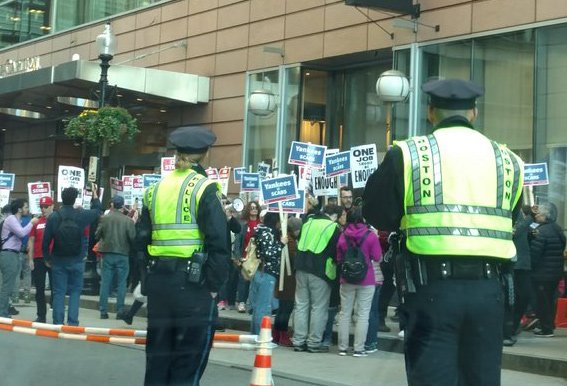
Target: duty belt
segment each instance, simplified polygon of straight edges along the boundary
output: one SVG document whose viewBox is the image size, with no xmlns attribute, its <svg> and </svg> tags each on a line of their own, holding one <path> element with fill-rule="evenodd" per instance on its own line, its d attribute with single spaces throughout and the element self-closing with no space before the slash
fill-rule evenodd
<svg viewBox="0 0 567 386">
<path fill-rule="evenodd" d="M 171 257 L 153 257 L 148 260 L 148 271 L 152 272 L 161 273 L 172 273 L 178 271 L 186 272 L 188 268 L 189 263 L 189 259 L 185 258 Z"/>
<path fill-rule="evenodd" d="M 461 259 L 457 258 L 449 259 L 425 258 L 419 258 L 416 277 L 421 283 L 425 284 L 432 281 L 453 279 L 470 280 L 493 279 L 499 277 L 500 268 L 499 263 L 493 260 L 483 259 L 474 260 L 470 259 Z"/>
</svg>

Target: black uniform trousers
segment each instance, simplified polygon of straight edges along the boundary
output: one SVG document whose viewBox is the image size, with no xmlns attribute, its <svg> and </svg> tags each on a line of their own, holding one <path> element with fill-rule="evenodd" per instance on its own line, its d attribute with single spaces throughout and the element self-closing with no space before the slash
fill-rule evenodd
<svg viewBox="0 0 567 386">
<path fill-rule="evenodd" d="M 46 299 L 45 295 L 46 279 L 46 273 L 49 277 L 50 285 L 52 285 L 51 276 L 51 269 L 45 265 L 45 261 L 43 257 L 34 258 L 34 268 L 32 272 L 32 279 L 36 289 L 35 298 L 37 306 L 37 316 L 38 320 L 42 321 L 46 321 Z"/>
<path fill-rule="evenodd" d="M 208 361 L 208 357 L 212 346 L 214 310 L 216 306 L 208 289 L 186 283 L 186 273 L 182 271 L 177 271 L 166 273 L 154 272 L 148 273 L 146 280 L 146 293 L 148 297 L 148 329 L 146 349 L 146 361 L 145 386 L 160 386 L 171 385 L 198 386 Z"/>
<path fill-rule="evenodd" d="M 500 386 L 500 370 L 502 351 L 502 331 L 504 312 L 504 300 L 501 284 L 497 278 L 469 280 L 448 278 L 444 280 L 437 280 L 418 288 L 415 294 L 406 295 L 407 306 L 403 308 L 407 318 L 405 333 L 405 348 L 406 370 L 409 386 Z"/>
</svg>

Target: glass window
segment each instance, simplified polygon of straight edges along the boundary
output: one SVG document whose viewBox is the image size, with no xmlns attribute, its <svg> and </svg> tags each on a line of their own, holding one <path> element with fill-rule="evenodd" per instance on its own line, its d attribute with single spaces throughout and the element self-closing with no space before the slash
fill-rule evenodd
<svg viewBox="0 0 567 386">
<path fill-rule="evenodd" d="M 300 119 L 300 99 L 301 68 L 298 66 L 284 69 L 285 73 L 284 92 L 282 98 L 283 127 L 284 127 L 282 140 L 283 148 L 283 153 L 280 157 L 279 163 L 283 172 L 288 171 L 289 166 L 287 162 L 291 146 L 291 142 L 298 137 L 298 130 Z"/>
<path fill-rule="evenodd" d="M 565 75 L 567 67 L 567 26 L 543 28 L 537 32 L 536 87 L 536 109 L 535 162 L 548 162 L 550 185 L 535 187 L 533 192 L 535 203 L 541 200 L 550 201 L 558 207 L 558 216 L 557 221 L 563 228 L 567 223 L 566 192 L 567 170 L 567 131 L 564 126 L 567 121 L 567 110 L 564 105 L 567 97 L 567 79 Z"/>
<path fill-rule="evenodd" d="M 246 146 L 244 162 L 248 165 L 252 165 L 254 171 L 259 162 L 263 161 L 271 165 L 273 160 L 276 156 L 276 145 L 278 134 L 277 128 L 278 124 L 278 109 L 276 108 L 274 112 L 266 116 L 254 114 L 249 111 L 247 113 L 247 125 L 245 135 L 245 140 Z M 257 73 L 249 74 L 248 81 L 248 91 L 247 101 L 252 92 L 262 91 L 277 95 L 279 86 L 279 69 L 275 69 Z"/>
</svg>

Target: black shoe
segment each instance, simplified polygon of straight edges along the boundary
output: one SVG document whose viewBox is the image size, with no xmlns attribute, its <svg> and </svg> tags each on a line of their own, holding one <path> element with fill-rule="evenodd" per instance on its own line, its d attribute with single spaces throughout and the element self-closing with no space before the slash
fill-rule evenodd
<svg viewBox="0 0 567 386">
<path fill-rule="evenodd" d="M 19 313 L 19 312 L 15 307 L 11 306 L 9 308 L 9 314 L 12 315 L 18 315 Z"/>
<path fill-rule="evenodd" d="M 298 346 L 294 346 L 294 351 L 297 352 L 303 352 L 307 351 L 307 347 L 304 343 L 304 345 Z"/>
<path fill-rule="evenodd" d="M 554 337 L 554 333 L 553 332 L 535 331 L 534 334 L 534 336 L 538 337 L 542 337 L 547 338 Z"/>
<path fill-rule="evenodd" d="M 378 328 L 378 331 L 381 332 L 391 332 L 391 328 L 388 327 L 385 323 L 381 323 Z"/>
<path fill-rule="evenodd" d="M 108 313 L 101 313 L 100 315 L 100 319 L 109 319 L 109 317 Z"/>
<path fill-rule="evenodd" d="M 307 350 L 310 353 L 325 353 L 329 352 L 329 347 L 325 346 L 320 346 L 316 347 L 308 347 Z"/>
<path fill-rule="evenodd" d="M 524 329 L 525 331 L 529 331 L 534 329 L 538 327 L 539 321 L 539 319 L 535 318 L 533 319 L 525 325 Z"/>
<path fill-rule="evenodd" d="M 126 311 L 123 311 L 118 313 L 116 317 L 116 319 L 121 320 L 123 320 L 126 324 L 131 325 L 133 321 L 133 318 L 128 311 L 130 310 Z"/>
<path fill-rule="evenodd" d="M 35 319 L 34 322 L 42 323 L 46 323 L 46 318 L 39 318 L 39 317 Z"/>
<path fill-rule="evenodd" d="M 226 331 L 225 327 L 221 324 L 217 324 L 216 326 L 215 324 L 215 331 L 222 332 Z"/>
</svg>

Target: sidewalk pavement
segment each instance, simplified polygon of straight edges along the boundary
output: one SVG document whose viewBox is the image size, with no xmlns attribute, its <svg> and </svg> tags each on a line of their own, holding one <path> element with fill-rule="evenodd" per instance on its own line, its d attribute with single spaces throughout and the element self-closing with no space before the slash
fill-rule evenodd
<svg viewBox="0 0 567 386">
<path fill-rule="evenodd" d="M 336 346 L 332 346 L 331 353 L 323 354 L 295 353 L 291 348 L 279 347 L 274 353 L 274 370 L 278 375 L 292 379 L 311 380 L 316 384 L 347 385 L 354 379 L 360 380 L 360 367 L 351 365 L 353 361 L 366 361 L 365 364 L 372 364 L 372 359 L 379 359 L 375 366 L 366 366 L 377 378 L 368 378 L 375 380 L 385 376 L 392 376 L 404 373 L 403 348 L 403 340 L 399 338 L 397 324 L 387 320 L 388 325 L 392 328 L 392 333 L 379 333 L 379 351 L 364 358 L 341 357 L 336 354 Z M 539 338 L 528 332 L 523 332 L 514 347 L 504 347 L 502 369 L 512 370 L 551 377 L 559 377 L 563 380 L 543 377 L 532 383 L 522 383 L 554 386 L 567 385 L 567 329 L 556 329 L 554 338 Z M 98 309 L 98 297 L 81 295 L 80 321 L 82 326 L 94 327 L 146 329 L 146 308 L 142 307 L 134 319 L 133 325 L 129 326 L 120 320 L 116 320 L 114 311 L 115 299 L 109 298 L 109 308 L 110 318 L 102 321 Z M 231 350 L 213 350 L 210 360 L 227 366 L 251 369 L 254 359 L 254 353 Z M 220 318 L 227 330 L 245 332 L 249 331 L 250 316 L 233 310 L 220 311 Z M 35 302 L 25 304 L 21 301 L 16 307 L 21 312 L 14 319 L 35 320 Z M 503 371 L 503 384 L 513 385 L 512 379 L 517 373 Z M 133 303 L 133 296 L 128 293 L 126 301 L 127 307 Z M 52 320 L 48 311 L 48 323 Z M 356 382 L 360 386 L 367 384 Z M 526 381 L 520 377 L 519 382 Z"/>
</svg>

